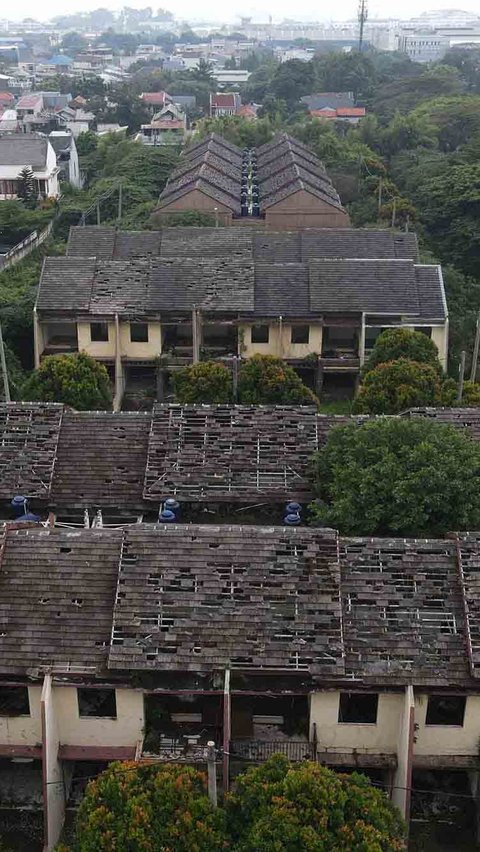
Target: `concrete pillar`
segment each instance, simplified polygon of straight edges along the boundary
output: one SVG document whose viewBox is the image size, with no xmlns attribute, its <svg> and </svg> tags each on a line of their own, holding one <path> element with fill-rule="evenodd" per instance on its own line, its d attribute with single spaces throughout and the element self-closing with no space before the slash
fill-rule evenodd
<svg viewBox="0 0 480 852">
<path fill-rule="evenodd" d="M 159 363 L 156 368 L 156 402 L 163 402 L 165 397 L 165 371 L 163 367 Z"/>
<path fill-rule="evenodd" d="M 321 363 L 321 359 L 318 355 L 315 371 L 315 391 L 316 395 L 320 398 L 322 393 L 323 385 L 323 367 Z"/>
<path fill-rule="evenodd" d="M 410 685 L 405 688 L 404 704 L 397 745 L 397 767 L 394 778 L 392 797 L 393 803 L 398 807 L 408 826 L 410 814 L 411 788 L 415 722 L 414 715 L 414 696 L 413 687 Z"/>
<path fill-rule="evenodd" d="M 223 788 L 224 792 L 228 792 L 229 786 L 229 782 L 230 762 L 229 758 L 231 733 L 231 705 L 230 682 L 230 670 L 226 669 L 225 673 L 223 707 Z"/>
<path fill-rule="evenodd" d="M 201 321 L 196 307 L 194 307 L 192 311 L 192 334 L 193 352 L 193 356 L 192 360 L 194 364 L 198 363 L 200 360 L 201 334 Z"/>
<path fill-rule="evenodd" d="M 41 333 L 38 318 L 37 310 L 36 305 L 33 310 L 33 322 L 34 344 L 34 363 L 35 369 L 39 368 L 40 364 L 41 346 L 40 348 Z"/>
<path fill-rule="evenodd" d="M 53 697 L 51 675 L 47 674 L 44 679 L 41 698 L 42 750 L 43 798 L 44 820 L 44 852 L 48 852 L 54 848 L 59 840 L 65 817 L 65 811 L 66 795 L 61 763 L 58 758 L 59 737 Z"/>
<path fill-rule="evenodd" d="M 124 383 L 123 368 L 121 356 L 120 327 L 118 314 L 115 314 L 115 388 L 113 406 L 113 410 L 116 412 L 120 412 L 124 389 Z"/>
<path fill-rule="evenodd" d="M 361 320 L 361 324 L 359 344 L 359 352 L 360 368 L 362 368 L 365 362 L 365 337 L 366 339 L 365 318 L 366 316 L 364 312 L 362 312 Z"/>
</svg>

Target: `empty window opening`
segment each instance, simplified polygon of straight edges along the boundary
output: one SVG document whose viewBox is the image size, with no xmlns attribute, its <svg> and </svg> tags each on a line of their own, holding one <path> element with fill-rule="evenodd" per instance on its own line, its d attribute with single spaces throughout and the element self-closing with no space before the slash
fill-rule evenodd
<svg viewBox="0 0 480 852">
<path fill-rule="evenodd" d="M 94 322 L 90 324 L 90 337 L 92 342 L 108 342 L 109 338 L 108 333 L 108 323 L 104 322 Z"/>
<path fill-rule="evenodd" d="M 0 687 L 0 716 L 7 716 L 11 717 L 20 716 L 30 716 L 30 711 L 28 687 Z"/>
<path fill-rule="evenodd" d="M 138 323 L 130 323 L 130 338 L 131 342 L 135 342 L 142 343 L 149 341 L 149 330 L 148 323 L 136 322 Z"/>
<path fill-rule="evenodd" d="M 378 694 L 342 693 L 340 695 L 338 723 L 365 724 L 376 724 L 377 720 L 378 702 Z"/>
<path fill-rule="evenodd" d="M 259 344 L 267 344 L 269 341 L 269 325 L 259 325 L 251 327 L 251 342 Z"/>
<path fill-rule="evenodd" d="M 77 691 L 79 714 L 80 717 L 101 717 L 116 718 L 117 714 L 115 689 L 109 689 L 79 688 Z"/>
<path fill-rule="evenodd" d="M 291 331 L 291 344 L 309 344 L 309 333 L 310 329 L 308 325 L 302 325 L 300 326 L 292 326 Z"/>
<path fill-rule="evenodd" d="M 442 725 L 463 726 L 466 700 L 465 696 L 429 696 L 428 701 L 426 719 L 426 725 Z"/>
</svg>

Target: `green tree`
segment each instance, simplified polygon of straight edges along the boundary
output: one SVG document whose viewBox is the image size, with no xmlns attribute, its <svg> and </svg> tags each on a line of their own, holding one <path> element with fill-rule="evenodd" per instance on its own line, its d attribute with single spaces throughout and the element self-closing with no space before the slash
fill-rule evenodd
<svg viewBox="0 0 480 852">
<path fill-rule="evenodd" d="M 176 401 L 183 404 L 194 403 L 209 403 L 224 404 L 232 401 L 232 378 L 230 370 L 223 364 L 210 361 L 202 362 L 174 371 L 172 375 L 175 397 Z"/>
<path fill-rule="evenodd" d="M 82 133 L 77 137 L 76 142 L 77 151 L 79 156 L 83 157 L 94 152 L 98 145 L 99 137 L 92 131 L 87 131 Z"/>
<path fill-rule="evenodd" d="M 203 59 L 200 59 L 196 68 L 193 69 L 191 73 L 192 74 L 192 78 L 200 82 L 212 83 L 213 78 L 213 69 L 214 71 L 213 64 Z"/>
<path fill-rule="evenodd" d="M 35 207 L 36 205 L 38 192 L 37 191 L 36 184 L 33 172 L 29 166 L 25 166 L 20 172 L 17 178 L 18 183 L 17 192 L 18 197 L 22 200 L 27 207 Z"/>
<path fill-rule="evenodd" d="M 62 402 L 78 410 L 84 410 L 107 409 L 111 406 L 112 394 L 109 377 L 105 367 L 87 354 L 82 352 L 72 354 L 47 356 L 42 361 L 39 369 L 34 371 L 24 385 L 23 396 L 26 400 L 53 402 Z"/>
<path fill-rule="evenodd" d="M 370 94 L 376 86 L 377 76 L 373 62 L 367 54 L 352 50 L 350 53 L 334 52 L 321 57 L 314 63 L 316 70 L 318 85 L 317 91 L 349 91 L 353 92 L 355 99 L 364 98 Z"/>
<path fill-rule="evenodd" d="M 204 852 L 217 852 L 225 847 L 224 817 L 221 810 L 213 807 L 206 794 L 205 776 L 193 767 L 167 764 L 157 765 L 140 765 L 134 762 L 120 763 L 113 763 L 95 780 L 89 783 L 77 815 L 75 836 L 72 852 L 110 852 L 114 849 L 136 852 L 163 852 L 168 849 L 178 852 L 191 852 L 197 850 Z"/>
<path fill-rule="evenodd" d="M 236 779 L 235 791 L 226 800 L 227 823 L 233 839 L 233 848 L 241 852 L 309 852 L 324 850 L 338 851 L 347 849 L 394 852 L 404 849 L 405 828 L 398 812 L 382 791 L 374 788 L 366 777 L 360 774 L 340 775 L 316 763 L 291 764 L 283 755 L 275 755 L 262 765 L 248 770 Z"/>
<path fill-rule="evenodd" d="M 434 342 L 426 335 L 422 333 L 403 328 L 390 328 L 384 330 L 377 339 L 365 368 L 367 372 L 380 364 L 402 358 L 424 363 L 428 363 L 439 367 L 438 354 L 438 349 Z"/>
<path fill-rule="evenodd" d="M 326 444 L 314 457 L 312 467 L 312 484 L 318 500 L 312 507 L 314 515 L 321 523 L 339 528 L 346 535 L 387 535 L 424 536 L 441 535 L 450 530 L 476 529 L 480 521 L 480 444 L 456 427 L 421 418 L 381 418 L 359 425 L 352 423 L 331 430 Z"/>
<path fill-rule="evenodd" d="M 319 401 L 315 395 L 302 381 L 294 369 L 280 359 L 269 355 L 255 355 L 243 363 L 239 372 L 238 390 L 240 403 L 249 405 L 268 404 L 303 405 L 318 405 Z"/>
<path fill-rule="evenodd" d="M 313 64 L 296 59 L 293 59 L 280 64 L 277 68 L 270 83 L 271 92 L 278 100 L 283 100 L 290 104 L 297 102 L 302 96 L 313 93 L 315 85 L 315 73 Z"/>
<path fill-rule="evenodd" d="M 421 363 L 405 358 L 400 358 L 386 363 L 380 363 L 373 369 L 364 374 L 361 386 L 353 407 L 354 413 L 381 414 L 395 414 L 412 407 L 423 406 L 433 406 L 441 402 L 442 386 L 442 378 L 436 365 L 428 363 Z"/>
</svg>

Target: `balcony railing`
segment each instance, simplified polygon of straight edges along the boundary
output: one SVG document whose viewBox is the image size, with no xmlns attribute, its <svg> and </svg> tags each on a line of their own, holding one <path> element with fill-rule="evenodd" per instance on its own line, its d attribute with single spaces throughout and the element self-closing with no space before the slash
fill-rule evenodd
<svg viewBox="0 0 480 852">
<path fill-rule="evenodd" d="M 249 740 L 230 740 L 230 753 L 232 760 L 238 759 L 261 763 L 267 760 L 274 754 L 282 754 L 292 761 L 298 762 L 306 760 L 315 760 L 315 744 L 300 740 L 273 740 L 269 741 Z"/>
<path fill-rule="evenodd" d="M 142 757 L 150 757 L 168 762 L 184 762 L 191 763 L 206 762 L 206 743 L 192 742 L 183 736 L 177 739 L 164 738 L 166 739 L 154 745 L 145 744 L 142 753 Z"/>
</svg>

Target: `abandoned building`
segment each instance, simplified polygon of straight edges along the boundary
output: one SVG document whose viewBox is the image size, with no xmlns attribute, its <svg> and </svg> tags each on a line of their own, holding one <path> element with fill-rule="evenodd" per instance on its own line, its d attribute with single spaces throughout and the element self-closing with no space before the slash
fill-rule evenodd
<svg viewBox="0 0 480 852">
<path fill-rule="evenodd" d="M 72 228 L 66 257 L 46 257 L 41 276 L 34 320 L 36 365 L 45 354 L 85 351 L 106 365 L 115 387 L 115 409 L 120 407 L 124 392 L 143 380 L 161 401 L 165 393 L 165 375 L 176 368 L 203 359 L 221 359 L 233 369 L 237 360 L 259 353 L 279 356 L 293 366 L 317 393 L 353 396 L 364 361 L 383 328 L 399 326 L 423 331 L 437 344 L 441 366 L 447 365 L 448 315 L 440 266 L 419 263 L 416 236 L 382 231 L 327 229 L 258 234 L 246 229 L 169 228 L 156 232 L 127 232 L 95 228 Z"/>
<path fill-rule="evenodd" d="M 212 133 L 207 138 L 192 145 L 183 152 L 180 163 L 171 175 L 160 197 L 154 216 L 159 223 L 170 220 L 177 214 L 192 211 L 210 214 L 221 226 L 243 225 L 262 227 L 273 230 L 288 230 L 300 228 L 335 228 L 349 226 L 349 218 L 323 164 L 311 150 L 300 141 L 286 133 L 279 134 L 274 140 L 258 148 L 242 150 L 217 134 Z"/>
<path fill-rule="evenodd" d="M 478 742 L 480 735 L 480 706 L 477 585 L 480 562 L 480 537 L 474 533 L 445 540 L 368 539 L 339 537 L 335 531 L 309 528 L 133 524 L 108 530 L 13 523 L 2 528 L 0 560 L 0 784 L 14 791 L 29 774 L 30 801 L 43 816 L 46 849 L 54 848 L 66 810 L 79 794 L 79 785 L 115 759 L 204 762 L 206 741 L 216 742 L 218 776 L 225 789 L 238 770 L 280 751 L 293 760 L 314 759 L 340 770 L 359 769 L 377 779 L 408 819 L 411 787 L 421 772 L 463 774 L 472 791 L 478 780 Z"/>
</svg>

